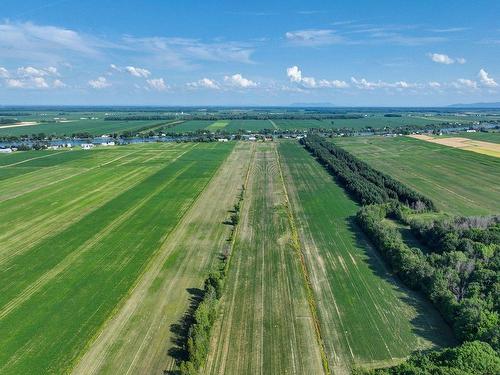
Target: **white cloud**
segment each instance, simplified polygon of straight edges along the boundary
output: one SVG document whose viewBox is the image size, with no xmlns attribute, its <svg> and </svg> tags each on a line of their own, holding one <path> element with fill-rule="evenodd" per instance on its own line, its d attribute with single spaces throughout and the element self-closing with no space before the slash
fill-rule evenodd
<svg viewBox="0 0 500 375">
<path fill-rule="evenodd" d="M 7 23 L 0 24 L 0 59 L 9 59 L 37 61 L 44 63 L 52 63 L 64 61 L 68 59 L 70 53 L 81 55 L 95 56 L 99 55 L 98 48 L 106 43 L 80 34 L 72 30 L 53 26 L 42 26 L 31 23 Z"/>
<path fill-rule="evenodd" d="M 92 88 L 97 89 L 103 89 L 111 86 L 111 83 L 108 82 L 106 78 L 101 76 L 101 77 L 96 78 L 98 79 L 88 81 L 88 83 Z"/>
<path fill-rule="evenodd" d="M 231 62 L 248 63 L 252 63 L 251 56 L 254 50 L 253 45 L 248 43 L 236 42 L 204 42 L 196 39 L 182 38 L 148 37 L 143 38 L 125 37 L 123 41 L 128 49 L 140 52 L 142 56 L 147 55 L 148 61 L 153 61 L 158 64 L 165 64 L 174 67 L 184 69 L 192 69 L 197 61 Z"/>
<path fill-rule="evenodd" d="M 479 74 L 478 74 L 481 84 L 489 88 L 498 87 L 498 84 L 493 78 L 489 77 L 489 75 L 484 69 L 480 69 Z"/>
<path fill-rule="evenodd" d="M 152 89 L 159 91 L 163 91 L 167 89 L 168 87 L 164 81 L 164 79 L 162 78 L 159 78 L 155 79 L 149 79 L 146 81 L 149 87 Z"/>
<path fill-rule="evenodd" d="M 33 80 L 34 86 L 37 88 L 41 88 L 46 89 L 44 88 L 49 88 L 49 86 L 45 79 L 46 78 L 40 77 L 34 77 Z"/>
<path fill-rule="evenodd" d="M 435 53 L 431 53 L 427 55 L 431 58 L 431 60 L 437 63 L 445 64 L 447 65 L 452 64 L 454 63 L 454 59 L 450 58 L 448 55 L 444 54 Z"/>
<path fill-rule="evenodd" d="M 65 83 L 58 79 L 57 79 L 53 81 L 52 86 L 55 88 L 63 88 L 68 86 Z"/>
<path fill-rule="evenodd" d="M 306 88 L 346 88 L 350 86 L 345 81 L 335 80 L 330 81 L 325 79 L 322 79 L 318 81 L 313 77 L 303 77 L 301 71 L 298 66 L 294 66 L 287 68 L 286 73 L 291 82 L 302 84 L 301 85 Z"/>
<path fill-rule="evenodd" d="M 476 89 L 478 88 L 477 82 L 469 79 L 460 78 L 453 82 L 452 81 L 451 86 L 459 89 L 463 88 Z"/>
<path fill-rule="evenodd" d="M 241 88 L 247 88 L 256 87 L 257 83 L 246 78 L 245 78 L 240 74 L 235 74 L 233 75 L 224 77 L 224 80 L 228 85 Z"/>
<path fill-rule="evenodd" d="M 343 37 L 335 33 L 335 30 L 329 29 L 307 29 L 303 30 L 299 30 L 286 32 L 285 36 L 287 40 L 291 43 L 295 45 L 306 46 L 319 46 L 335 44 L 340 43 L 344 41 Z"/>
<path fill-rule="evenodd" d="M 442 64 L 448 65 L 456 63 L 460 64 L 464 64 L 466 63 L 466 59 L 462 57 L 454 58 L 451 57 L 445 54 L 435 53 L 429 53 L 428 55 L 430 59 L 434 62 Z"/>
<path fill-rule="evenodd" d="M 293 66 L 288 68 L 287 69 L 287 75 L 290 80 L 291 81 L 300 83 L 302 80 L 302 75 L 301 70 L 297 67 L 299 66 Z"/>
<path fill-rule="evenodd" d="M 142 68 L 130 66 L 125 67 L 125 69 L 127 72 L 133 76 L 137 77 L 148 78 L 151 74 L 151 72 L 149 70 Z"/>
<path fill-rule="evenodd" d="M 6 82 L 7 86 L 11 88 L 23 88 L 27 85 L 24 84 L 26 83 L 22 81 L 17 79 L 7 79 Z"/>
<path fill-rule="evenodd" d="M 21 67 L 17 69 L 17 71 L 18 75 L 26 77 L 40 77 L 44 76 L 48 74 L 46 71 L 29 66 L 27 67 Z"/>
<path fill-rule="evenodd" d="M 0 67 L 0 78 L 6 78 L 10 77 L 9 71 L 6 69 L 2 67 Z"/>
<path fill-rule="evenodd" d="M 382 88 L 395 89 L 400 89 L 398 90 L 407 89 L 411 89 L 422 88 L 423 85 L 416 83 L 410 83 L 405 81 L 389 82 L 385 82 L 380 80 L 375 82 L 366 80 L 365 78 L 359 79 L 354 78 L 356 77 L 351 77 L 351 81 L 357 88 L 362 89 L 366 89 L 370 90 Z"/>
<path fill-rule="evenodd" d="M 434 88 L 440 88 L 441 86 L 441 84 L 440 83 L 435 81 L 432 81 L 428 83 L 429 87 Z"/>
<path fill-rule="evenodd" d="M 215 90 L 220 89 L 220 85 L 214 80 L 208 78 L 204 78 L 194 82 L 187 83 L 187 86 L 191 88 L 198 88 L 217 89 Z"/>
</svg>

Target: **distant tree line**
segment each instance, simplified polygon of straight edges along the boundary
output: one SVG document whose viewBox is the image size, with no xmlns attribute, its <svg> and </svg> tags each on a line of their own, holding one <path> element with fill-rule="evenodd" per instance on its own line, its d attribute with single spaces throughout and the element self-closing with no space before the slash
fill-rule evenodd
<svg viewBox="0 0 500 375">
<path fill-rule="evenodd" d="M 362 204 L 374 204 L 387 202 L 391 200 L 396 200 L 408 206 L 418 210 L 435 210 L 435 205 L 430 199 L 415 191 L 389 176 L 373 168 L 366 163 L 339 147 L 321 137 L 316 135 L 312 135 L 302 139 L 301 142 L 336 179 Z"/>
</svg>

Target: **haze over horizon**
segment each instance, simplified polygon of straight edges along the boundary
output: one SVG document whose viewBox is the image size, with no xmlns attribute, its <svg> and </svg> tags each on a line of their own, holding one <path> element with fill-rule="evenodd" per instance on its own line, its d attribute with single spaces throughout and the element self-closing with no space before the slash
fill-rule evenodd
<svg viewBox="0 0 500 375">
<path fill-rule="evenodd" d="M 293 103 L 331 103 L 337 106 L 444 106 L 459 103 L 500 102 L 500 3 L 491 0 L 426 2 L 411 5 L 395 1 L 357 1 L 350 4 L 314 0 L 307 2 L 254 1 L 250 4 L 237 4 L 227 1 L 164 3 L 153 1 L 128 1 L 118 6 L 111 0 L 73 1 L 5 0 L 2 5 L 2 18 L 0 22 L 0 105 L 81 105 L 238 106 L 289 105 Z"/>
</svg>

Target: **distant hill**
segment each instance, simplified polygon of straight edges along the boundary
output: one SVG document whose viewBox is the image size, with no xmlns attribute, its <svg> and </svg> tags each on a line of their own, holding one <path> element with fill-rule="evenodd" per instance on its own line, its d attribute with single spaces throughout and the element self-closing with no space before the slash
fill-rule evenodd
<svg viewBox="0 0 500 375">
<path fill-rule="evenodd" d="M 335 105 L 331 103 L 325 102 L 320 102 L 314 103 L 314 102 L 312 103 L 293 103 L 289 105 L 292 107 L 319 107 L 323 108 L 328 107 L 335 107 Z"/>
<path fill-rule="evenodd" d="M 454 104 L 447 107 L 462 108 L 500 108 L 500 102 L 491 102 L 487 103 L 482 102 L 478 103 L 460 104 Z"/>
</svg>

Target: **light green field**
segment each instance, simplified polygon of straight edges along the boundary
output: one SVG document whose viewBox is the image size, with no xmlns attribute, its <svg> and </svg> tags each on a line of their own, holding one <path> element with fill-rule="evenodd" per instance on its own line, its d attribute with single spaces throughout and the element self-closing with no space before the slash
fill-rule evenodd
<svg viewBox="0 0 500 375">
<path fill-rule="evenodd" d="M 222 301 L 221 315 L 212 333 L 213 337 L 208 363 L 201 373 L 225 374 L 322 374 L 321 360 L 298 258 L 291 242 L 291 231 L 283 186 L 280 176 L 274 144 L 255 144 L 256 149 L 253 157 L 237 235 L 226 283 L 226 288 Z"/>
<path fill-rule="evenodd" d="M 69 151 L 62 153 L 31 153 L 0 156 L 0 163 L 11 171 L 22 169 L 24 173 L 11 173 L 10 177 L 0 181 L 0 326 L 0 373 L 62 373 L 68 371 L 84 352 L 90 342 L 140 277 L 152 259 L 159 254 L 170 232 L 176 227 L 232 149 L 233 144 L 149 144 L 88 151 Z M 185 307 L 187 296 L 183 296 L 170 306 L 181 311 Z M 198 271 L 211 261 L 210 255 L 204 255 L 204 260 L 200 260 Z M 177 257 L 167 259 L 175 265 Z M 70 159 L 58 162 L 64 155 Z"/>
<path fill-rule="evenodd" d="M 70 136 L 76 133 L 89 133 L 92 135 L 99 135 L 116 133 L 120 133 L 126 131 L 134 131 L 146 126 L 153 126 L 157 124 L 167 123 L 169 121 L 106 121 L 102 119 L 96 120 L 82 120 L 76 119 L 69 122 L 59 123 L 41 123 L 37 125 L 17 127 L 0 128 L 0 136 L 17 136 L 43 133 L 46 135 L 65 135 Z"/>
<path fill-rule="evenodd" d="M 207 130 L 214 131 L 221 130 L 225 128 L 230 122 L 231 121 L 218 121 L 213 123 L 207 127 Z"/>
<path fill-rule="evenodd" d="M 273 124 L 268 120 L 232 120 L 226 129 L 228 131 L 258 131 L 266 129 L 274 129 Z"/>
<path fill-rule="evenodd" d="M 287 185 L 299 232 L 305 259 L 316 301 L 322 337 L 325 344 L 327 357 L 333 374 L 348 374 L 352 366 L 375 367 L 386 366 L 399 361 L 415 350 L 450 344 L 454 342 L 449 329 L 432 306 L 417 294 L 409 291 L 390 273 L 374 248 L 372 248 L 354 222 L 354 216 L 359 208 L 334 181 L 318 162 L 297 143 L 283 142 L 278 148 L 284 168 Z"/>
<path fill-rule="evenodd" d="M 370 164 L 374 167 L 390 175 L 433 199 L 439 209 L 449 213 L 465 215 L 484 215 L 500 213 L 500 160 L 494 157 L 449 147 L 407 137 L 386 138 L 382 137 L 351 137 L 347 138 L 335 138 L 334 142 Z"/>
</svg>

